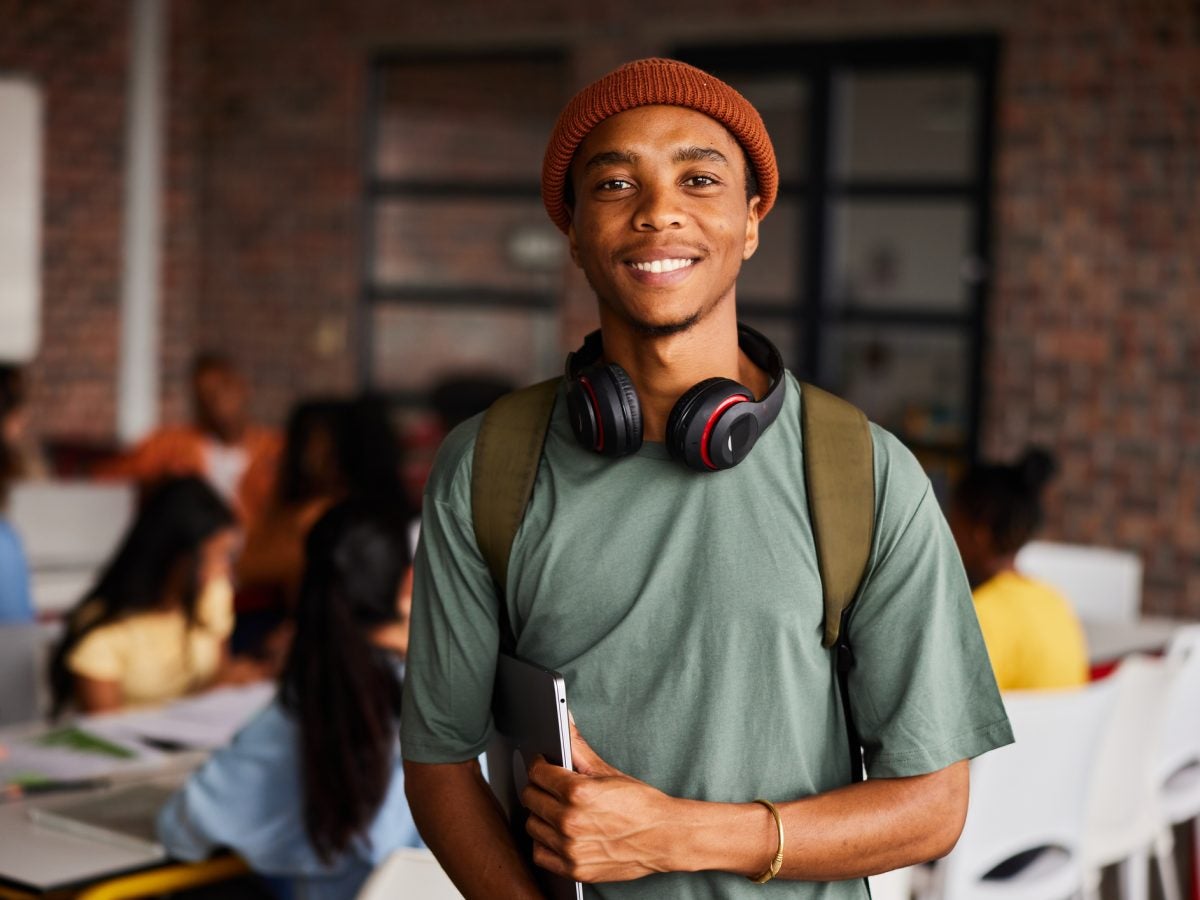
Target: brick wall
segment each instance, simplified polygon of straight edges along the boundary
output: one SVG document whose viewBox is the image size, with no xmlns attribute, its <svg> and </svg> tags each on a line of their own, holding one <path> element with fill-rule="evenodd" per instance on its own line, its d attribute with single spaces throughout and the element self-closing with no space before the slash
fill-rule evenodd
<svg viewBox="0 0 1200 900">
<path fill-rule="evenodd" d="M 164 401 L 172 416 L 182 411 L 181 362 L 197 347 L 220 346 L 245 364 L 257 384 L 257 413 L 275 420 L 298 393 L 341 389 L 354 382 L 354 314 L 361 253 L 359 212 L 366 59 L 375 48 L 566 47 L 579 83 L 624 59 L 700 41 L 746 42 L 978 30 L 998 33 L 1003 41 L 997 116 L 995 278 L 988 321 L 984 453 L 1007 459 L 1035 440 L 1057 452 L 1064 470 L 1052 493 L 1048 536 L 1136 548 L 1147 562 L 1146 609 L 1200 615 L 1200 113 L 1200 8 L 1187 0 L 1064 0 L 1059 3 L 861 0 L 838 4 L 781 0 L 674 0 L 649 6 L 632 0 L 570 4 L 545 0 L 500 6 L 478 0 L 415 4 L 362 0 L 348 13 L 320 2 L 173 0 Z M 49 433 L 106 436 L 112 429 L 125 32 L 122 3 L 0 0 L 0 67 L 32 71 L 48 84 L 48 131 L 45 349 L 35 369 L 36 395 Z M 564 345 L 591 319 L 587 288 L 572 274 L 566 285 Z"/>
<path fill-rule="evenodd" d="M 0 71 L 29 75 L 41 84 L 44 99 L 43 346 L 30 375 L 35 427 L 42 433 L 91 439 L 108 439 L 116 426 L 113 383 L 118 349 L 121 208 L 127 42 L 123 0 L 67 0 L 45 3 L 22 0 L 1 0 L 0 13 Z"/>
</svg>

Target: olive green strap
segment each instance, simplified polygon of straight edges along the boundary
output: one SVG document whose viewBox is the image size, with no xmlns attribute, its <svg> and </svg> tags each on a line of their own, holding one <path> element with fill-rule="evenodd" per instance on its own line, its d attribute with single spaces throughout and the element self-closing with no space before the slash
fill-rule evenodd
<svg viewBox="0 0 1200 900">
<path fill-rule="evenodd" d="M 508 564 L 512 546 L 532 491 L 561 376 L 504 395 L 492 405 L 485 414 L 475 443 L 472 478 L 472 515 L 477 546 L 502 596 L 506 591 Z"/>
<path fill-rule="evenodd" d="M 802 423 L 804 466 L 809 508 L 823 589 L 825 613 L 823 645 L 830 648 L 837 642 L 844 612 L 854 600 L 865 572 L 872 542 L 875 504 L 873 450 L 869 425 L 863 413 L 849 403 L 810 384 L 802 384 Z"/>
</svg>

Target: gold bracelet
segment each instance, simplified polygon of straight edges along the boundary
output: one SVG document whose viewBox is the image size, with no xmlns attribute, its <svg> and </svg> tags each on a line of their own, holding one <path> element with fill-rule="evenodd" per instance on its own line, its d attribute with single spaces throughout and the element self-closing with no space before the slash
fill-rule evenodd
<svg viewBox="0 0 1200 900">
<path fill-rule="evenodd" d="M 761 876 L 749 878 L 755 883 L 763 884 L 774 878 L 781 869 L 784 856 L 784 828 L 781 816 L 775 805 L 767 799 L 757 798 L 753 802 L 761 804 L 766 807 L 773 817 L 777 826 L 778 836 L 778 851 L 768 869 Z"/>
</svg>

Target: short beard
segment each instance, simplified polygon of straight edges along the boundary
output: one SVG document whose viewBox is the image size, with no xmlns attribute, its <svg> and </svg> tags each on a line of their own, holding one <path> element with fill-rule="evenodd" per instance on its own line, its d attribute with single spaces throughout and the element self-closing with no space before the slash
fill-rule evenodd
<svg viewBox="0 0 1200 900">
<path fill-rule="evenodd" d="M 638 333 L 646 337 L 655 338 L 660 338 L 672 336 L 686 332 L 695 326 L 701 318 L 703 312 L 699 310 L 684 319 L 676 322 L 664 324 L 653 324 L 632 318 L 628 318 L 629 322 Z"/>
</svg>

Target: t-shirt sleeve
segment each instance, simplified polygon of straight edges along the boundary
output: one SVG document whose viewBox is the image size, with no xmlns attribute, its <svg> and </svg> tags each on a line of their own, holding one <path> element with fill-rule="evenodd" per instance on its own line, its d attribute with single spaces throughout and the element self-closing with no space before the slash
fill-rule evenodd
<svg viewBox="0 0 1200 900">
<path fill-rule="evenodd" d="M 999 612 L 997 605 L 977 596 L 975 608 L 981 631 L 998 686 L 1002 690 L 1011 689 L 1017 680 L 1011 670 L 1014 657 L 1009 646 L 1009 630 L 1004 616 Z"/>
<path fill-rule="evenodd" d="M 402 712 L 401 749 L 405 759 L 421 763 L 455 763 L 473 759 L 485 749 L 491 733 L 490 703 L 499 642 L 498 613 L 500 602 L 476 543 L 470 513 L 471 457 L 479 424 L 478 417 L 459 426 L 444 441 L 429 480 L 423 504 L 420 539 L 414 563 L 414 590 Z"/>
<path fill-rule="evenodd" d="M 74 674 L 102 681 L 119 681 L 124 674 L 126 666 L 123 642 L 117 628 L 102 626 L 87 634 L 71 651 L 66 661 L 67 668 Z"/>
<path fill-rule="evenodd" d="M 1012 735 L 982 639 L 960 556 L 925 474 L 910 453 L 889 433 L 874 427 L 876 487 L 876 533 L 866 579 L 849 617 L 849 636 L 856 662 L 849 678 L 851 704 L 864 749 L 867 772 L 872 777 L 902 777 L 928 773 L 1012 742 Z"/>
</svg>

